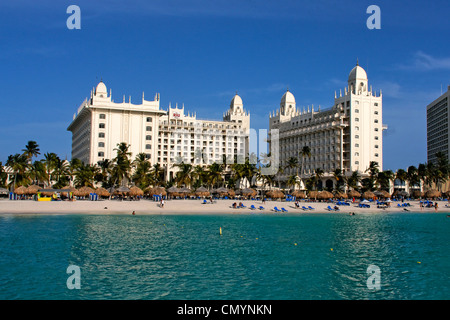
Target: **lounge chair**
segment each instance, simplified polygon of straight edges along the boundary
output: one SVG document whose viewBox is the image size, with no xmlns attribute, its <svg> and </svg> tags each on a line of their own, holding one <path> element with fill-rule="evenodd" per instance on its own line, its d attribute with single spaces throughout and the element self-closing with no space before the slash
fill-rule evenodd
<svg viewBox="0 0 450 320">
<path fill-rule="evenodd" d="M 316 209 L 310 206 L 308 206 L 309 211 L 310 210 L 313 210 Z"/>
<path fill-rule="evenodd" d="M 273 210 L 276 212 L 281 212 L 281 210 L 276 207 L 275 206 Z"/>
<path fill-rule="evenodd" d="M 256 209 L 257 208 L 253 205 L 251 205 L 250 208 L 252 210 Z"/>
<path fill-rule="evenodd" d="M 259 210 L 264 210 L 265 208 L 261 206 L 259 206 Z"/>
<path fill-rule="evenodd" d="M 288 210 L 286 210 L 286 209 L 282 207 L 282 209 L 281 207 L 282 212 L 288 212 Z"/>
<path fill-rule="evenodd" d="M 304 210 L 308 210 L 310 209 L 304 206 L 302 206 L 302 209 Z"/>
<path fill-rule="evenodd" d="M 329 206 L 327 208 L 328 211 L 334 211 L 334 209 Z"/>
<path fill-rule="evenodd" d="M 207 200 L 205 200 L 207 199 L 203 200 L 202 204 L 207 204 Z"/>
</svg>

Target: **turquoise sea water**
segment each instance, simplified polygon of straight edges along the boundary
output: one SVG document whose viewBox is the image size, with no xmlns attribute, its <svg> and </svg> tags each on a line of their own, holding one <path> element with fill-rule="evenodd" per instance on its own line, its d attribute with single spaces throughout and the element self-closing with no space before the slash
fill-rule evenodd
<svg viewBox="0 0 450 320">
<path fill-rule="evenodd" d="M 263 300 L 268 299 L 450 299 L 450 219 L 439 213 L 400 213 L 396 214 L 368 214 L 352 216 L 344 214 L 256 215 L 196 215 L 174 216 L 87 215 L 0 215 L 0 299 L 228 299 L 232 300 L 251 299 Z M 79 265 L 81 289 L 68 290 L 66 283 L 69 276 L 66 272 L 68 265 Z M 367 288 L 367 267 L 374 264 L 380 268 L 380 290 Z"/>
</svg>

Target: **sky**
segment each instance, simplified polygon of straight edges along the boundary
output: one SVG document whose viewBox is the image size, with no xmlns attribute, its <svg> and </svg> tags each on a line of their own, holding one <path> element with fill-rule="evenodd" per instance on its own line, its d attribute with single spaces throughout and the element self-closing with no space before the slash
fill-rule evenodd
<svg viewBox="0 0 450 320">
<path fill-rule="evenodd" d="M 350 72 L 357 60 L 366 71 L 374 91 L 383 91 L 383 123 L 389 127 L 384 133 L 383 150 L 383 170 L 394 170 L 426 162 L 426 106 L 445 92 L 450 84 L 450 4 L 449 0 L 411 1 L 318 0 L 312 1 L 276 0 L 159 0 L 97 1 L 0 0 L 0 160 L 4 164 L 9 154 L 20 153 L 29 139 L 39 143 L 41 153 L 54 152 L 64 159 L 71 157 L 71 134 L 67 129 L 76 110 L 99 81 L 103 80 L 115 101 L 120 102 L 124 95 L 134 103 L 140 103 L 143 91 L 148 101 L 160 92 L 162 109 L 184 103 L 186 111 L 196 111 L 197 118 L 221 120 L 236 91 L 242 97 L 245 109 L 250 112 L 252 129 L 267 129 L 271 112 L 279 108 L 281 98 L 287 88 L 294 94 L 298 108 L 314 105 L 326 109 L 334 105 L 334 91 L 344 90 Z M 373 13 L 366 13 L 370 4 L 380 7 L 381 29 L 369 29 L 366 23 Z M 81 29 L 69 29 L 66 22 L 72 15 L 66 9 L 73 4 L 79 5 Z"/>
</svg>

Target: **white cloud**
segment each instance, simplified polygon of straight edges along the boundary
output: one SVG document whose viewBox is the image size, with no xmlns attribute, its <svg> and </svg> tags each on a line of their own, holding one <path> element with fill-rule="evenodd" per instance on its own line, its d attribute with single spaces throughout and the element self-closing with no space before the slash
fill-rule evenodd
<svg viewBox="0 0 450 320">
<path fill-rule="evenodd" d="M 400 65 L 398 69 L 409 70 L 425 71 L 438 70 L 450 70 L 450 57 L 434 57 L 428 54 L 421 51 L 419 51 L 414 54 L 412 61 L 408 64 Z"/>
</svg>

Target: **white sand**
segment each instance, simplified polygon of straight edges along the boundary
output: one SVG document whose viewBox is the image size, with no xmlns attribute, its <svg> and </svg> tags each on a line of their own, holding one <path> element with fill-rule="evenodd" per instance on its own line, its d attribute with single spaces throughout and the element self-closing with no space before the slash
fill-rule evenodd
<svg viewBox="0 0 450 320">
<path fill-rule="evenodd" d="M 289 214 L 322 213 L 331 213 L 326 208 L 329 206 L 334 207 L 334 204 L 321 202 L 300 202 L 300 206 L 312 206 L 315 210 L 305 211 L 301 209 L 296 209 L 294 202 L 276 201 L 267 201 L 264 205 L 261 201 L 249 200 L 241 200 L 247 208 L 234 209 L 230 207 L 234 202 L 239 203 L 239 200 L 218 200 L 214 203 L 203 204 L 201 200 L 166 200 L 164 208 L 160 208 L 159 203 L 150 200 L 130 201 L 107 200 L 93 201 L 84 200 L 70 201 L 61 201 L 41 202 L 30 200 L 18 200 L 14 201 L 6 200 L 0 200 L 0 214 L 130 214 L 135 211 L 137 215 L 142 214 L 248 214 L 252 213 L 269 214 L 274 214 L 273 208 L 278 206 L 278 209 L 285 208 Z M 392 202 L 391 208 L 383 209 L 377 208 L 376 204 L 371 204 L 370 208 L 359 208 L 357 203 L 346 206 L 339 206 L 340 210 L 339 213 L 376 213 L 405 212 L 404 208 L 398 208 L 396 204 L 402 202 Z M 419 201 L 405 201 L 412 205 L 406 209 L 412 212 L 424 212 L 435 213 L 435 208 L 420 208 Z M 445 207 L 447 201 L 438 201 L 438 212 L 450 212 L 450 208 Z M 263 206 L 265 210 L 249 210 L 251 204 L 256 207 Z"/>
</svg>

